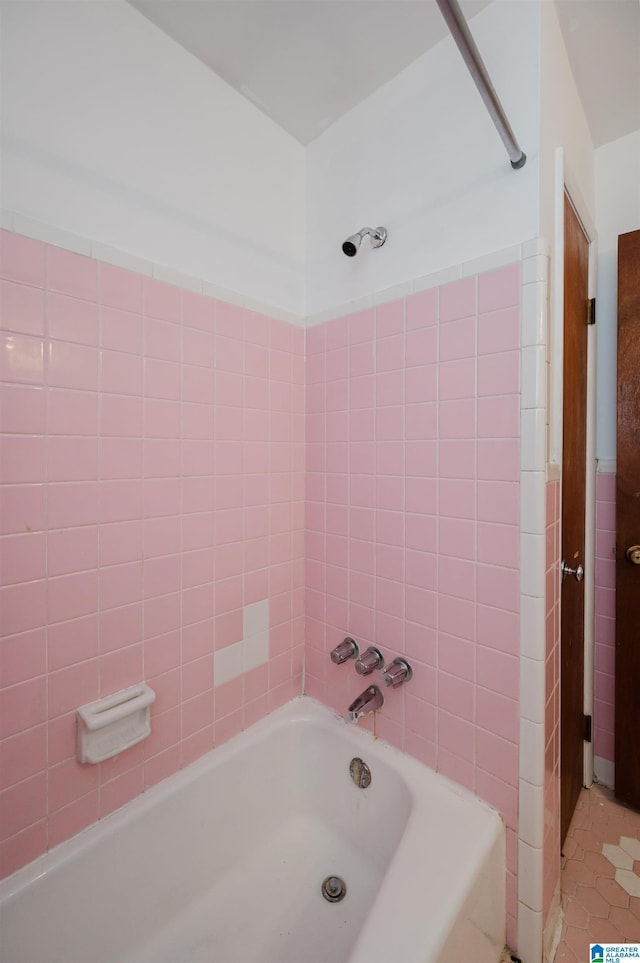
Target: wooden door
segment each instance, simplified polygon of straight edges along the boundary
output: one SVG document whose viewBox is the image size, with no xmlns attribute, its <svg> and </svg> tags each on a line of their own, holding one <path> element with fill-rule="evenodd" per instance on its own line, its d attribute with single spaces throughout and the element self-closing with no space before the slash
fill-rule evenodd
<svg viewBox="0 0 640 963">
<path fill-rule="evenodd" d="M 565 194 L 564 227 L 565 243 L 564 264 L 563 454 L 562 475 L 562 557 L 567 567 L 578 571 L 563 578 L 561 596 L 561 840 L 565 839 L 583 782 L 584 726 L 584 581 L 580 579 L 579 565 L 584 568 L 586 457 L 587 367 L 587 322 L 589 242 L 569 200 Z"/>
<path fill-rule="evenodd" d="M 618 243 L 618 361 L 616 537 L 616 652 L 615 675 L 615 792 L 617 797 L 629 805 L 640 808 L 640 740 L 638 736 L 638 707 L 640 699 L 640 557 L 628 549 L 640 545 L 640 230 L 619 236 Z"/>
</svg>

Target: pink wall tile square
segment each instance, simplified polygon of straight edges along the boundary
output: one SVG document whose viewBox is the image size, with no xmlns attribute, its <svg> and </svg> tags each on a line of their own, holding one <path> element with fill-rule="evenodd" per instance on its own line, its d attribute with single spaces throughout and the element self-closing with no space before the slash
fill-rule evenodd
<svg viewBox="0 0 640 963">
<path fill-rule="evenodd" d="M 439 438 L 444 439 L 470 439 L 475 437 L 476 431 L 476 401 L 472 399 L 443 401 L 438 405 L 439 429 Z"/>
<path fill-rule="evenodd" d="M 66 528 L 50 531 L 47 540 L 47 573 L 50 577 L 97 568 L 99 560 L 98 555 L 98 526 L 84 526 L 76 528 Z"/>
<path fill-rule="evenodd" d="M 438 443 L 434 441 L 425 441 L 410 439 L 406 442 L 405 453 L 405 470 L 407 475 L 419 478 L 431 478 L 436 476 L 438 465 Z M 394 461 L 397 466 L 402 466 L 401 453 L 396 453 Z"/>
<path fill-rule="evenodd" d="M 374 335 L 375 314 L 373 309 L 367 309 L 347 316 L 348 336 L 350 345 L 370 340 Z M 319 345 L 323 346 L 323 333 L 324 326 L 314 329 L 314 337 L 311 343 L 311 347 Z M 310 331 L 307 334 L 307 351 L 310 347 L 309 338 Z"/>
<path fill-rule="evenodd" d="M 477 585 L 478 599 L 480 603 L 512 611 L 519 611 L 519 573 L 517 569 L 505 568 L 480 563 L 477 568 Z"/>
<path fill-rule="evenodd" d="M 143 647 L 141 643 L 128 646 L 100 656 L 99 662 L 100 668 L 100 695 L 105 696 L 119 691 L 142 681 L 143 675 Z"/>
<path fill-rule="evenodd" d="M 1 537 L 0 539 L 0 584 L 7 585 L 44 578 L 46 571 L 46 538 L 44 533 L 28 533 Z"/>
<path fill-rule="evenodd" d="M 476 359 L 463 359 L 440 364 L 439 369 L 439 381 L 438 392 L 440 400 L 467 398 L 473 398 L 476 394 Z"/>
<path fill-rule="evenodd" d="M 475 477 L 476 471 L 476 442 L 471 440 L 444 440 L 439 441 L 439 470 L 441 478 L 464 479 L 470 479 Z"/>
<path fill-rule="evenodd" d="M 50 482 L 79 481 L 90 481 L 98 478 L 98 441 L 96 437 L 69 436 L 50 436 L 47 441 L 47 477 Z"/>
<path fill-rule="evenodd" d="M 95 657 L 99 654 L 99 620 L 96 614 L 49 626 L 47 633 L 47 654 L 49 671 L 55 671 Z"/>
<path fill-rule="evenodd" d="M 143 311 L 145 316 L 162 320 L 178 322 L 180 318 L 181 304 L 181 292 L 179 288 L 173 286 L 157 280 L 144 277 L 143 282 Z"/>
<path fill-rule="evenodd" d="M 438 438 L 438 413 L 436 404 L 432 402 L 418 404 L 408 404 L 405 409 L 405 439 L 410 440 L 426 440 Z"/>
<path fill-rule="evenodd" d="M 479 396 L 516 394 L 519 390 L 520 366 L 520 356 L 518 351 L 509 351 L 481 356 L 478 360 L 478 392 Z"/>
<path fill-rule="evenodd" d="M 134 354 L 141 355 L 143 348 L 143 323 L 142 316 L 137 312 L 127 311 L 110 307 L 100 307 L 100 344 L 102 348 Z"/>
<path fill-rule="evenodd" d="M 139 313 L 142 309 L 142 277 L 133 272 L 109 264 L 99 263 L 98 268 L 100 291 L 100 300 L 102 304 L 129 311 Z"/>
<path fill-rule="evenodd" d="M 42 339 L 16 334 L 9 334 L 1 333 L 0 338 L 0 377 L 3 381 L 28 384 L 40 385 L 44 383 L 45 347 Z"/>
<path fill-rule="evenodd" d="M 443 362 L 473 357 L 476 355 L 476 320 L 473 316 L 440 324 L 439 333 L 439 361 Z"/>
<path fill-rule="evenodd" d="M 142 592 L 143 564 L 141 560 L 123 564 L 100 568 L 100 606 L 102 610 L 130 604 L 142 600 Z"/>
<path fill-rule="evenodd" d="M 407 330 L 414 329 L 437 323 L 438 315 L 438 288 L 433 288 L 414 295 L 406 299 L 405 313 L 406 311 L 406 324 Z"/>
<path fill-rule="evenodd" d="M 481 439 L 478 443 L 478 479 L 517 482 L 519 477 L 520 451 L 519 439 Z"/>
<path fill-rule="evenodd" d="M 46 624 L 46 600 L 47 594 L 46 581 L 42 580 L 7 586 L 0 588 L 0 635 L 4 637 L 34 629 Z"/>
<path fill-rule="evenodd" d="M 144 392 L 146 397 L 179 400 L 181 396 L 181 367 L 178 363 L 161 359 L 146 358 L 144 362 Z M 185 400 L 206 400 L 200 397 L 190 397 Z"/>
<path fill-rule="evenodd" d="M 4 739 L 30 729 L 46 721 L 47 705 L 47 679 L 43 676 L 37 678 L 30 679 L 8 687 L 3 690 L 0 702 L 0 739 Z"/>
<path fill-rule="evenodd" d="M 472 683 L 476 681 L 476 648 L 475 643 L 439 632 L 438 637 L 438 669 L 445 673 L 450 677 Z M 449 708 L 449 711 L 456 711 Z"/>
<path fill-rule="evenodd" d="M 95 791 L 98 787 L 99 781 L 99 771 L 97 767 L 82 765 L 73 758 L 50 768 L 48 772 L 48 810 L 50 814 L 89 792 Z"/>
<path fill-rule="evenodd" d="M 103 392 L 109 392 L 114 394 L 140 396 L 142 392 L 143 378 L 143 363 L 140 357 L 122 352 L 102 350 L 100 354 L 100 387 Z"/>
<path fill-rule="evenodd" d="M 98 353 L 96 348 L 57 341 L 48 343 L 48 377 L 50 385 L 61 387 L 90 390 L 95 390 L 98 386 Z"/>
<path fill-rule="evenodd" d="M 504 437 L 515 438 L 519 437 L 520 425 L 520 404 L 518 395 L 503 395 L 496 397 L 487 397 L 478 399 L 478 436 L 485 438 L 497 438 Z"/>
<path fill-rule="evenodd" d="M 438 360 L 438 331 L 436 327 L 427 328 L 408 331 L 406 335 L 406 368 L 420 365 L 428 365 L 435 364 Z"/>
<path fill-rule="evenodd" d="M 380 339 L 376 342 L 376 372 L 398 370 L 404 369 L 405 353 L 405 340 L 403 334 L 398 334 L 393 336 Z"/>
<path fill-rule="evenodd" d="M 180 769 L 180 746 L 172 746 L 172 747 L 152 757 L 145 762 L 144 767 L 144 780 L 145 790 L 149 788 Z"/>
<path fill-rule="evenodd" d="M 4 840 L 42 819 L 46 814 L 46 785 L 47 781 L 45 773 L 39 773 L 8 789 L 0 794 L 0 839 Z"/>
<path fill-rule="evenodd" d="M 439 289 L 439 317 L 441 323 L 468 317 L 474 315 L 476 311 L 476 277 L 470 277 L 444 286 Z"/>
<path fill-rule="evenodd" d="M 517 698 L 519 690 L 519 660 L 515 656 L 479 645 L 477 655 L 477 680 L 479 685 L 512 698 Z"/>
<path fill-rule="evenodd" d="M 45 770 L 47 758 L 47 734 L 45 725 L 41 725 L 4 740 L 0 741 L 0 791 L 22 781 L 27 778 Z"/>
<path fill-rule="evenodd" d="M 100 482 L 98 494 L 98 521 L 104 523 L 134 519 L 139 518 L 142 512 L 142 482 L 138 479 L 130 479 L 128 480 L 107 480 Z"/>
<path fill-rule="evenodd" d="M 100 818 L 119 808 L 142 792 L 144 788 L 143 775 L 143 768 L 139 767 L 124 773 L 118 777 L 101 786 L 100 793 Z"/>
<path fill-rule="evenodd" d="M 81 572 L 48 579 L 47 590 L 47 609 L 48 621 L 52 623 L 68 620 L 95 612 L 98 608 L 99 580 L 98 570 L 89 570 Z"/>
<path fill-rule="evenodd" d="M 517 742 L 519 721 L 517 698 L 508 697 L 478 686 L 476 697 L 476 717 L 478 725 L 482 728 L 512 742 Z"/>
<path fill-rule="evenodd" d="M 104 436 L 117 436 L 121 437 L 131 436 L 137 438 L 142 438 L 142 399 L 125 395 L 116 395 L 102 394 L 100 400 L 100 432 L 103 437 L 101 448 L 105 443 Z"/>
<path fill-rule="evenodd" d="M 494 311 L 487 314 L 480 315 L 478 322 L 478 347 L 480 355 L 516 350 L 520 348 L 520 316 L 518 306 Z"/>
<path fill-rule="evenodd" d="M 5 637 L 0 648 L 0 689 L 33 679 L 45 674 L 47 666 L 46 655 L 46 630 L 42 628 L 38 628 L 12 636 Z M 26 690 L 35 697 L 36 689 Z M 18 697 L 17 691 L 13 697 Z"/>
<path fill-rule="evenodd" d="M 465 600 L 441 594 L 438 599 L 438 627 L 440 631 L 446 634 L 469 640 L 474 640 L 476 636 L 475 615 L 475 607 L 472 601 Z"/>
<path fill-rule="evenodd" d="M 45 301 L 43 292 L 40 288 L 32 287 L 10 281 L 1 281 L 0 286 L 0 325 L 7 331 L 36 336 L 43 336 L 45 332 Z"/>
<path fill-rule="evenodd" d="M 479 276 L 478 281 L 478 311 L 482 313 L 520 304 L 520 267 L 518 263 L 488 272 Z"/>
<path fill-rule="evenodd" d="M 437 551 L 437 521 L 435 516 L 424 514 L 406 516 L 405 537 L 406 548 L 421 551 Z"/>
<path fill-rule="evenodd" d="M 48 293 L 46 299 L 47 332 L 50 338 L 93 346 L 98 345 L 98 308 L 97 304 L 60 294 Z"/>
<path fill-rule="evenodd" d="M 337 318 L 328 322 L 326 326 L 326 346 L 328 351 L 345 346 L 348 342 L 348 325 L 343 318 Z"/>
<path fill-rule="evenodd" d="M 438 562 L 438 590 L 446 595 L 466 599 L 475 599 L 475 566 L 474 562 L 464 559 L 441 556 Z"/>
<path fill-rule="evenodd" d="M 517 785 L 518 773 L 518 748 L 516 742 L 508 741 L 492 734 L 483 729 L 478 729 L 476 736 L 476 756 L 478 767 L 498 779 L 512 786 Z"/>
<path fill-rule="evenodd" d="M 145 317 L 143 325 L 144 335 L 144 351 L 146 357 L 160 359 L 179 363 L 181 359 L 181 330 L 178 324 L 167 321 L 159 320 L 153 317 Z"/>
<path fill-rule="evenodd" d="M 39 241 L 12 232 L 2 231 L 0 235 L 0 273 L 3 278 L 42 288 L 45 283 L 45 245 Z"/>
<path fill-rule="evenodd" d="M 77 391 L 53 388 L 49 388 L 47 392 L 47 429 L 49 434 L 78 435 L 96 436 L 98 432 L 98 402 L 99 396 L 97 392 Z"/>
<path fill-rule="evenodd" d="M 176 631 L 155 638 L 144 640 L 144 678 L 152 678 L 157 675 L 167 672 L 178 667 L 180 663 L 180 633 Z"/>
<path fill-rule="evenodd" d="M 99 683 L 99 667 L 98 658 L 83 661 L 54 672 L 50 672 L 47 680 L 48 718 L 54 719 L 98 698 L 100 694 Z"/>
<path fill-rule="evenodd" d="M 216 302 L 210 298 L 191 291 L 184 290 L 182 293 L 182 318 L 185 325 L 205 331 L 212 332 L 214 327 L 215 306 Z"/>
<path fill-rule="evenodd" d="M 404 328 L 405 302 L 401 300 L 391 302 L 378 306 L 375 311 L 375 326 L 377 338 L 382 338 L 402 333 Z"/>
<path fill-rule="evenodd" d="M 349 377 L 351 379 L 363 376 L 373 373 L 375 368 L 374 351 L 374 340 L 368 340 L 350 345 L 349 352 Z"/>
<path fill-rule="evenodd" d="M 49 528 L 63 528 L 94 523 L 98 515 L 99 493 L 97 482 L 66 482 L 47 485 Z"/>
<path fill-rule="evenodd" d="M 57 247 L 47 246 L 47 286 L 48 290 L 93 302 L 97 302 L 98 278 L 97 262 L 91 258 Z"/>
<path fill-rule="evenodd" d="M 10 433 L 33 435 L 43 434 L 46 428 L 45 413 L 45 394 L 42 388 L 5 384 L 0 387 L 0 431 Z"/>
</svg>

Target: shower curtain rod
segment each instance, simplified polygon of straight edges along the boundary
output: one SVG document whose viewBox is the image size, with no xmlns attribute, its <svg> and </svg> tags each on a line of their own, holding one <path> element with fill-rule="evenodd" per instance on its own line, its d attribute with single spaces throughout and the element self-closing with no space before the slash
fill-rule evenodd
<svg viewBox="0 0 640 963">
<path fill-rule="evenodd" d="M 457 0 L 436 0 L 439 8 L 458 47 L 509 155 L 512 168 L 521 169 L 526 161 L 526 156 L 519 146 L 512 129 L 507 119 L 501 104 Z"/>
</svg>

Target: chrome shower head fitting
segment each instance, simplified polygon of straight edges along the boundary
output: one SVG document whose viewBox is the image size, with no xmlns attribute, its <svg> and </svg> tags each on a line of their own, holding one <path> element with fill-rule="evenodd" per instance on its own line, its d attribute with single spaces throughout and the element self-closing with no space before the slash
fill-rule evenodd
<svg viewBox="0 0 640 963">
<path fill-rule="evenodd" d="M 367 235 L 371 237 L 371 246 L 374 248 L 381 247 L 385 242 L 387 238 L 387 230 L 380 226 L 375 229 L 367 227 L 352 235 L 345 240 L 342 245 L 342 249 L 344 254 L 349 257 L 353 257 L 357 254 L 363 238 Z"/>
</svg>

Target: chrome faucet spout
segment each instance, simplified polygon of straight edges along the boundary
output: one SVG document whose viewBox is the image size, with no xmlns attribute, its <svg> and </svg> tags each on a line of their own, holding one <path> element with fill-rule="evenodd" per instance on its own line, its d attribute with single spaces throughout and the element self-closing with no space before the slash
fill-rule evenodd
<svg viewBox="0 0 640 963">
<path fill-rule="evenodd" d="M 363 716 L 382 708 L 384 701 L 384 696 L 380 689 L 373 684 L 366 689 L 352 702 L 347 711 L 348 719 L 351 723 L 356 723 Z"/>
</svg>

